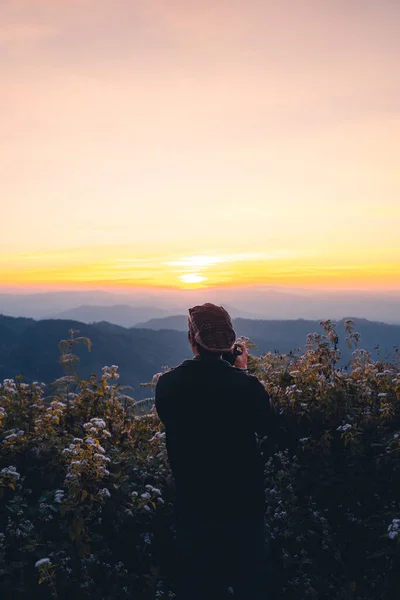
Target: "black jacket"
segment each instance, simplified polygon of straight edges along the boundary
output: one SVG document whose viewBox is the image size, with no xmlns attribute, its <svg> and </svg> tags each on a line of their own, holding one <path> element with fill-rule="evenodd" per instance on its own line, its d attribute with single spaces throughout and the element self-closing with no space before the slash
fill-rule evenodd
<svg viewBox="0 0 400 600">
<path fill-rule="evenodd" d="M 238 508 L 249 511 L 263 511 L 263 464 L 255 434 L 273 437 L 276 430 L 276 414 L 267 392 L 257 378 L 233 367 L 222 359 L 208 359 L 197 357 L 184 363 L 160 376 L 156 389 L 156 408 L 161 421 L 165 424 L 168 456 L 176 484 L 178 509 L 186 513 L 201 507 L 203 512 L 221 502 L 225 516 L 232 509 L 236 515 Z"/>
</svg>

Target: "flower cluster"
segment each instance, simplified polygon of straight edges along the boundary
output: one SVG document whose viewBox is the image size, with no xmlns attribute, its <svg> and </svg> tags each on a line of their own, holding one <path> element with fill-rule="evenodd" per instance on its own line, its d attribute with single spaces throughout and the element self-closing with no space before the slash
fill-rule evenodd
<svg viewBox="0 0 400 600">
<path fill-rule="evenodd" d="M 337 427 L 337 431 L 345 433 L 345 432 L 349 431 L 352 427 L 352 425 L 348 423 L 347 424 Z"/>
<path fill-rule="evenodd" d="M 3 480 L 9 480 L 14 483 L 20 479 L 20 475 L 17 471 L 16 467 L 14 466 L 10 466 L 2 469 L 1 468 L 0 475 Z"/>
<path fill-rule="evenodd" d="M 396 539 L 399 535 L 400 537 L 400 519 L 393 519 L 391 524 L 389 525 L 388 530 L 388 535 L 391 540 Z"/>
<path fill-rule="evenodd" d="M 112 380 L 119 380 L 118 367 L 117 365 L 112 365 L 111 367 L 105 366 L 102 369 L 102 379 L 105 380 L 111 379 Z"/>
</svg>

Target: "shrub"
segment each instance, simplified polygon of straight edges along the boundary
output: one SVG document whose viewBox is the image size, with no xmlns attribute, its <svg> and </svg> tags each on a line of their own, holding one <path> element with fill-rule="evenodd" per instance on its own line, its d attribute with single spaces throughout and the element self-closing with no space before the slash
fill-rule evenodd
<svg viewBox="0 0 400 600">
<path fill-rule="evenodd" d="M 73 344 L 89 342 L 72 334 L 61 346 L 66 375 L 49 386 L 37 382 L 29 385 L 20 380 L 5 380 L 0 386 L 0 590 L 4 598 L 110 599 L 167 597 L 173 594 L 173 488 L 166 455 L 165 433 L 154 411 L 142 412 L 152 402 L 137 404 L 118 383 L 118 369 L 115 365 L 103 368 L 102 375 L 82 382 L 77 375 Z M 250 359 L 251 370 L 266 384 L 281 417 L 281 444 L 272 450 L 268 439 L 259 440 L 265 457 L 266 539 L 269 545 L 271 587 L 282 600 L 313 598 L 339 600 L 395 600 L 400 562 L 400 428 L 399 424 L 400 370 L 397 352 L 390 364 L 387 360 L 373 362 L 367 353 L 357 348 L 359 338 L 348 321 L 348 343 L 354 347 L 353 361 L 345 368 L 338 368 L 340 357 L 334 325 L 329 320 L 323 323 L 324 334 L 310 334 L 305 354 L 268 354 Z"/>
</svg>

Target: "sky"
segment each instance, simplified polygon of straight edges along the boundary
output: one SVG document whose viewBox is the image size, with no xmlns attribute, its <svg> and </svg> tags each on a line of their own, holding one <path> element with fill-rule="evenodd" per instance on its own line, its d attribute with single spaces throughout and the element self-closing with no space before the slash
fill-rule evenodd
<svg viewBox="0 0 400 600">
<path fill-rule="evenodd" d="M 400 77 L 400 2 L 389 0 L 0 0 L 0 289 L 35 289 L 156 287 L 160 289 L 263 284 L 296 288 L 400 290 Z"/>
</svg>

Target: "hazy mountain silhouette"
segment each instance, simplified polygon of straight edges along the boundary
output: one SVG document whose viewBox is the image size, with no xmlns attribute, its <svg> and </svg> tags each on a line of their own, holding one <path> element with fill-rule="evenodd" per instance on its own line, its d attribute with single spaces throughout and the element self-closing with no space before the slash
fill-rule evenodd
<svg viewBox="0 0 400 600">
<path fill-rule="evenodd" d="M 83 305 L 64 311 L 53 317 L 55 319 L 67 319 L 79 321 L 85 323 L 93 323 L 105 321 L 125 327 L 131 327 L 144 319 L 148 319 L 150 314 L 154 317 L 163 317 L 168 314 L 165 310 L 155 307 L 135 307 L 127 305 L 97 306 L 93 305 Z"/>
<path fill-rule="evenodd" d="M 260 344 L 259 349 L 263 352 L 267 350 L 277 349 L 282 353 L 304 345 L 308 333 L 318 332 L 323 333 L 319 321 L 302 319 L 290 320 L 262 320 L 237 318 L 232 320 L 238 336 L 243 335 Z M 384 323 L 374 322 L 363 319 L 353 318 L 356 330 L 362 334 L 362 347 L 372 352 L 378 344 L 385 350 L 392 352 L 394 346 L 400 345 L 400 325 L 392 325 Z M 159 331 L 166 329 L 187 332 L 187 315 L 176 315 L 159 319 L 152 319 L 144 323 L 138 324 L 137 327 Z M 342 319 L 337 322 L 337 330 L 340 340 L 346 338 L 345 326 L 346 319 Z"/>
<path fill-rule="evenodd" d="M 176 315 L 160 318 L 153 318 L 141 323 L 136 324 L 135 327 L 139 328 L 157 330 L 167 329 L 171 329 L 179 331 L 187 331 L 188 321 L 187 315 Z"/>
<path fill-rule="evenodd" d="M 140 313 L 135 322 L 142 322 L 155 317 L 187 313 L 187 307 L 209 301 L 226 306 L 234 317 L 262 319 L 296 319 L 300 318 L 313 320 L 331 318 L 339 320 L 349 314 L 375 321 L 382 321 L 390 323 L 400 323 L 400 291 L 384 291 L 380 292 L 290 289 L 260 285 L 244 287 L 196 289 L 181 290 L 169 289 L 139 289 L 114 292 L 100 290 L 49 292 L 32 294 L 0 293 L 0 312 L 14 317 L 53 318 L 60 316 L 88 321 L 109 320 L 131 326 L 130 314 L 124 322 L 116 309 L 114 313 L 112 307 L 121 306 L 142 310 L 147 307 L 147 312 Z M 93 314 L 74 312 L 82 307 L 93 306 Z M 107 314 L 100 309 L 111 308 Z M 100 311 L 95 313 L 95 307 Z"/>
<path fill-rule="evenodd" d="M 14 293 L 4 293 L 0 294 L 0 313 L 6 314 L 11 316 L 20 317 L 45 318 L 56 314 L 62 311 L 70 309 L 83 304 L 106 305 L 117 303 L 113 294 L 106 291 L 98 290 L 94 291 L 75 291 L 26 293 L 22 294 Z"/>
<path fill-rule="evenodd" d="M 39 380 L 48 383 L 63 375 L 63 370 L 58 363 L 59 353 L 59 341 L 66 338 L 70 329 L 80 330 L 80 335 L 89 337 L 93 344 L 91 353 L 84 347 L 78 345 L 76 352 L 80 358 L 79 372 L 82 377 L 87 377 L 94 372 L 100 373 L 103 365 L 118 364 L 122 384 L 133 386 L 136 399 L 148 396 L 148 391 L 140 388 L 140 384 L 148 381 L 164 366 L 175 366 L 192 355 L 187 340 L 187 317 L 183 315 L 156 321 L 158 325 L 163 323 L 170 328 L 126 328 L 105 322 L 90 325 L 72 320 L 35 320 L 0 316 L 0 379 L 23 375 L 27 381 Z M 237 335 L 246 335 L 257 345 L 256 354 L 268 351 L 288 352 L 304 347 L 308 333 L 322 332 L 318 321 L 305 320 L 277 321 L 235 319 L 234 324 Z M 361 346 L 377 357 L 375 346 L 380 345 L 382 353 L 393 351 L 393 347 L 400 344 L 400 326 L 367 321 L 362 319 L 355 319 L 355 329 L 362 334 Z M 345 321 L 338 321 L 337 328 L 345 362 L 352 356 L 345 343 Z M 182 330 L 171 328 L 174 324 Z"/>
</svg>

